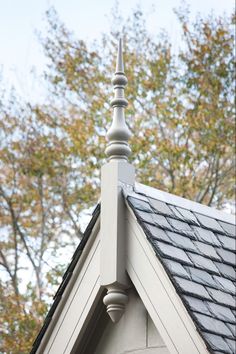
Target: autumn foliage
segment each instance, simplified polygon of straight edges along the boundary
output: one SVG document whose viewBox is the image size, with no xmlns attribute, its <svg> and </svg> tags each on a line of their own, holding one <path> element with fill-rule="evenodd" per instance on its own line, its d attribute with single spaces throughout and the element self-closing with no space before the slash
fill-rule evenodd
<svg viewBox="0 0 236 354">
<path fill-rule="evenodd" d="M 96 203 L 99 195 L 100 166 L 105 160 L 105 134 L 111 120 L 111 111 L 109 105 L 112 94 L 110 82 L 115 65 L 115 56 L 118 36 L 122 34 L 124 41 L 125 68 L 128 81 L 126 96 L 129 102 L 126 115 L 128 124 L 133 134 L 131 141 L 132 154 L 131 159 L 136 168 L 137 178 L 142 183 L 218 208 L 230 208 L 233 200 L 234 165 L 234 64 L 233 49 L 234 43 L 233 18 L 218 17 L 196 18 L 195 23 L 190 23 L 185 10 L 176 11 L 183 35 L 179 51 L 173 51 L 170 40 L 165 32 L 154 38 L 147 31 L 142 10 L 135 10 L 128 21 L 123 19 L 114 10 L 112 30 L 92 45 L 74 37 L 60 20 L 53 8 L 46 13 L 47 23 L 45 34 L 39 37 L 49 64 L 44 76 L 49 96 L 44 104 L 33 104 L 18 98 L 14 92 L 9 97 L 2 88 L 0 98 L 0 261 L 0 310 L 1 316 L 0 353 L 15 354 L 28 353 L 33 340 L 41 325 L 51 296 L 60 279 L 65 264 L 69 262 L 72 250 L 82 237 L 81 220 L 84 211 Z"/>
</svg>

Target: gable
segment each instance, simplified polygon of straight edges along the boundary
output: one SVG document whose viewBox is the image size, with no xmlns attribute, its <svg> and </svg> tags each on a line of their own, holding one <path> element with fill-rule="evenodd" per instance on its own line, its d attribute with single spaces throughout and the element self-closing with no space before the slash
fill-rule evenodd
<svg viewBox="0 0 236 354">
<path fill-rule="evenodd" d="M 230 280 L 234 285 L 233 259 L 229 257 L 223 261 L 221 256 L 226 252 L 227 256 L 232 255 L 233 225 L 214 218 L 207 224 L 209 217 L 201 217 L 193 211 L 149 197 L 123 186 L 123 190 L 127 203 L 125 217 L 126 223 L 126 270 L 144 305 L 150 315 L 148 322 L 152 323 L 165 343 L 170 353 L 208 353 L 206 346 L 211 353 L 233 353 L 233 334 L 235 323 L 232 318 L 234 302 Z M 71 263 L 55 296 L 55 301 L 47 317 L 41 332 L 35 342 L 32 353 L 87 353 L 87 340 L 93 330 L 93 342 L 97 344 L 94 350 L 104 350 L 115 345 L 119 325 L 109 323 L 102 299 L 105 294 L 99 280 L 100 262 L 99 208 L 97 208 L 81 244 L 76 251 Z M 124 338 L 123 347 L 116 349 L 123 350 L 128 342 Z M 220 289 L 219 276 L 225 281 Z M 124 319 L 132 322 L 132 315 L 128 319 L 124 312 Z M 100 339 L 109 337 L 112 342 Z M 210 284 L 209 279 L 215 281 L 215 285 Z M 203 264 L 198 263 L 195 259 L 202 260 Z M 94 327 L 101 320 L 102 325 Z M 219 270 L 214 273 L 214 265 Z M 220 297 L 213 298 L 214 293 Z M 205 319 L 214 322 L 204 322 Z M 137 339 L 142 338 L 134 334 Z M 203 255 L 204 250 L 209 252 Z M 210 251 L 215 253 L 211 256 Z"/>
<path fill-rule="evenodd" d="M 126 190 L 125 194 L 128 202 L 154 250 L 186 308 L 208 348 L 213 353 L 220 352 L 230 354 L 235 353 L 235 238 L 235 226 L 231 223 L 223 221 L 223 213 L 216 212 L 216 218 L 212 217 L 215 210 L 210 209 L 210 216 L 199 213 L 201 206 L 197 205 L 198 212 L 152 198 L 153 194 L 145 196 L 142 188 L 142 193 Z M 206 212 L 208 208 L 203 206 L 202 211 Z M 226 218 L 228 222 L 230 217 Z"/>
<path fill-rule="evenodd" d="M 127 162 L 131 150 L 128 143 L 130 132 L 125 120 L 124 110 L 127 105 L 124 92 L 127 81 L 124 71 L 122 51 L 122 39 L 119 43 L 115 75 L 112 81 L 115 95 L 111 103 L 114 112 L 112 124 L 107 134 L 108 143 L 105 151 L 108 157 L 108 163 L 101 168 L 101 215 L 98 220 L 99 207 L 92 219 L 55 296 L 55 300 L 46 318 L 44 325 L 35 342 L 31 353 L 72 354 L 110 353 L 115 354 L 134 353 L 209 354 L 209 352 L 230 354 L 234 353 L 233 342 L 235 327 L 235 313 L 233 309 L 233 293 L 235 288 L 234 269 L 235 250 L 233 246 L 233 231 L 230 219 L 219 212 L 184 199 L 135 183 L 135 169 Z M 103 302 L 106 306 L 107 312 L 113 322 L 122 321 L 116 325 L 108 323 Z M 132 293 L 129 279 L 137 291 Z M 129 292 L 130 301 L 126 308 L 127 299 Z M 125 197 L 124 201 L 122 194 L 122 187 Z"/>
<path fill-rule="evenodd" d="M 125 313 L 117 324 L 112 323 L 109 319 L 107 314 L 104 313 L 102 319 L 100 319 L 92 333 L 91 337 L 88 341 L 87 347 L 83 352 L 83 354 L 123 354 L 127 353 L 134 354 L 170 354 L 167 348 L 150 317 L 134 287 L 133 287 L 128 290 L 129 301 L 126 307 Z M 100 331 L 99 337 L 94 342 L 94 334 L 98 331 Z"/>
</svg>

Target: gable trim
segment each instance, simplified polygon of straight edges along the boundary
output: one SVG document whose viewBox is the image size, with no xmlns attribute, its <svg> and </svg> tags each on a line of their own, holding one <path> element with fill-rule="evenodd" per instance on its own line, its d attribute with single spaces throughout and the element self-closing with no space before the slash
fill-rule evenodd
<svg viewBox="0 0 236 354">
<path fill-rule="evenodd" d="M 100 284 L 100 271 L 99 266 L 100 258 L 99 219 L 98 219 L 93 229 L 90 237 L 76 266 L 71 279 L 66 288 L 59 304 L 37 350 L 37 354 L 61 354 L 70 353 L 77 340 L 78 342 L 78 334 L 82 335 L 91 315 L 91 309 L 98 300 L 102 292 Z"/>
<path fill-rule="evenodd" d="M 127 205 L 127 271 L 154 323 L 170 352 L 174 354 L 209 354 L 204 342 L 197 331 L 195 326 L 189 315 L 160 262 L 156 256 L 151 246 L 147 241 L 144 232 L 138 224 L 131 209 Z"/>
</svg>

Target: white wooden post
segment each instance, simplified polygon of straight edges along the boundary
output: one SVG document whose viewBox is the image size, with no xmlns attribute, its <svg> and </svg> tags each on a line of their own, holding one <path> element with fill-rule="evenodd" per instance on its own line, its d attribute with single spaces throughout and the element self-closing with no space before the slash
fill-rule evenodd
<svg viewBox="0 0 236 354">
<path fill-rule="evenodd" d="M 128 286 L 128 283 L 125 268 L 125 250 L 126 238 L 124 212 L 124 205 L 119 182 L 134 185 L 135 175 L 134 167 L 126 161 L 131 151 L 128 144 L 128 140 L 131 134 L 126 124 L 124 110 L 128 103 L 124 96 L 124 88 L 127 83 L 127 79 L 124 73 L 123 57 L 122 52 L 122 41 L 119 40 L 118 52 L 115 76 L 112 81 L 114 88 L 115 96 L 111 103 L 113 110 L 113 119 L 112 124 L 107 133 L 108 143 L 106 150 L 109 162 L 102 167 L 101 176 L 101 267 L 100 271 L 101 277 L 101 285 L 107 288 L 107 294 L 104 298 L 104 303 L 107 307 L 107 311 L 113 322 L 118 322 L 125 309 L 125 305 L 128 300 L 125 290 Z"/>
</svg>

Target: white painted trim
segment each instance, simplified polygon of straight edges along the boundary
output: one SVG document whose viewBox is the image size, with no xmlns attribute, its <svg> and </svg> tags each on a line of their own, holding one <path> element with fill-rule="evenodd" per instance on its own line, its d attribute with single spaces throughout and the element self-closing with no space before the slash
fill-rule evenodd
<svg viewBox="0 0 236 354">
<path fill-rule="evenodd" d="M 182 208 L 196 212 L 203 215 L 208 216 L 215 219 L 233 224 L 235 224 L 235 216 L 207 206 L 178 196 L 156 189 L 139 183 L 135 183 L 135 192 L 143 194 L 151 198 L 152 198 L 174 205 L 178 206 Z"/>
<path fill-rule="evenodd" d="M 209 354 L 204 342 L 198 333 L 193 322 L 187 312 L 181 300 L 177 294 L 173 286 L 164 269 L 155 254 L 151 246 L 146 239 L 142 229 L 138 224 L 130 208 L 127 214 L 128 221 L 127 230 L 127 271 L 132 281 L 151 317 L 156 327 L 163 339 L 171 354 Z"/>
<path fill-rule="evenodd" d="M 128 285 L 125 269 L 125 244 L 124 215 L 125 205 L 124 200 L 119 182 L 122 181 L 130 184 L 134 183 L 134 178 L 135 178 L 133 166 L 126 162 L 113 160 L 102 166 L 101 173 L 101 256 L 100 269 L 101 285 L 106 287 L 110 285 L 118 284 L 123 288 L 127 287 Z"/>
<path fill-rule="evenodd" d="M 100 284 L 100 271 L 99 267 L 100 259 L 100 239 L 98 231 L 99 229 L 100 220 L 98 219 L 94 227 L 71 278 L 63 294 L 63 296 L 57 308 L 53 317 L 38 349 L 36 354 L 66 354 L 70 353 L 78 337 L 83 331 L 88 321 L 89 316 L 92 307 L 102 291 Z"/>
</svg>

